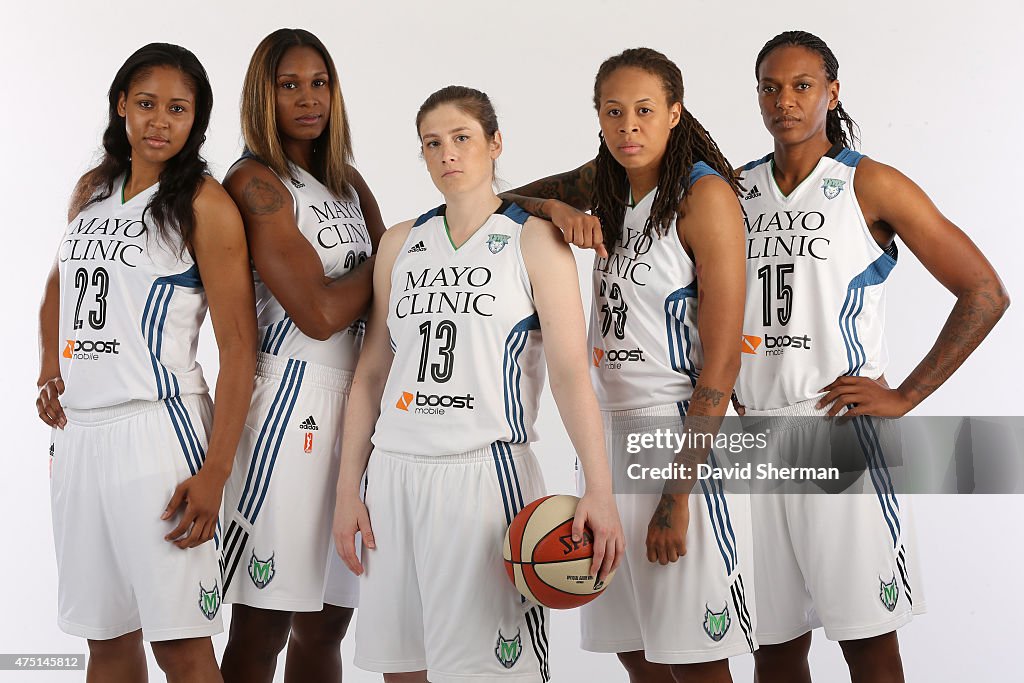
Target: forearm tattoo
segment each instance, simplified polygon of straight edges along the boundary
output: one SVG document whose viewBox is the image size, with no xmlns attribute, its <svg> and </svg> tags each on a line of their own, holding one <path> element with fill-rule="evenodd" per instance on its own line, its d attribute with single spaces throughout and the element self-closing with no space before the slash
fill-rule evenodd
<svg viewBox="0 0 1024 683">
<path fill-rule="evenodd" d="M 504 198 L 514 201 L 531 214 L 545 217 L 542 212 L 543 202 L 548 199 L 555 199 L 582 211 L 591 209 L 591 195 L 593 190 L 595 174 L 595 165 L 591 162 L 575 170 L 542 179 L 502 194 Z"/>
<path fill-rule="evenodd" d="M 677 501 L 672 495 L 664 494 L 661 497 L 658 505 L 652 517 L 650 524 L 659 529 L 668 529 L 672 528 L 671 516 Z"/>
<path fill-rule="evenodd" d="M 988 334 L 1008 307 L 1008 298 L 998 283 L 986 279 L 978 288 L 959 297 L 940 333 L 938 340 L 923 360 L 906 379 L 901 388 L 907 389 L 919 395 L 915 398 L 918 403 L 941 386 L 966 359 Z"/>
<path fill-rule="evenodd" d="M 690 403 L 699 402 L 708 404 L 713 407 L 717 407 L 725 396 L 727 394 L 712 387 L 698 387 L 694 393 Z"/>
</svg>

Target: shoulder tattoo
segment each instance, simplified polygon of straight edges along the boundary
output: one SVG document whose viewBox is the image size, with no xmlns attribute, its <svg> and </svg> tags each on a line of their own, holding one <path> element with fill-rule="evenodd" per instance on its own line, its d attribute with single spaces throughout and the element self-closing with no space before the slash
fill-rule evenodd
<svg viewBox="0 0 1024 683">
<path fill-rule="evenodd" d="M 271 214 L 279 210 L 284 204 L 281 194 L 275 187 L 257 177 L 253 177 L 245 186 L 243 190 L 243 199 L 248 210 L 254 214 L 261 215 Z"/>
</svg>

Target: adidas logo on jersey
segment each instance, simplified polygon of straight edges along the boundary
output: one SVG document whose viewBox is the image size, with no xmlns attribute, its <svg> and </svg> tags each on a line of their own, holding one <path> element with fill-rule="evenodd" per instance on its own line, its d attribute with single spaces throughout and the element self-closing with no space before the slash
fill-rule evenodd
<svg viewBox="0 0 1024 683">
<path fill-rule="evenodd" d="M 744 199 L 747 200 L 753 199 L 762 196 L 755 184 L 752 189 L 747 193 Z"/>
<path fill-rule="evenodd" d="M 294 178 L 290 178 L 290 181 L 294 187 L 298 188 L 302 188 L 305 187 L 305 184 Z"/>
<path fill-rule="evenodd" d="M 427 250 L 423 241 L 419 241 L 419 242 L 410 248 L 407 252 L 408 253 L 426 252 Z"/>
<path fill-rule="evenodd" d="M 299 428 L 305 430 L 318 430 L 318 427 L 314 418 L 311 414 L 299 425 Z"/>
</svg>

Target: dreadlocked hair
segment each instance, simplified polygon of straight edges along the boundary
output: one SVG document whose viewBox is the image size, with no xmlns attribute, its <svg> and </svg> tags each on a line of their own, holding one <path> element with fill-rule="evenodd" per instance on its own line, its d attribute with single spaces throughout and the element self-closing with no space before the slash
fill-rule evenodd
<svg viewBox="0 0 1024 683">
<path fill-rule="evenodd" d="M 740 188 L 731 166 L 710 134 L 684 106 L 679 123 L 671 130 L 659 173 L 659 180 L 650 214 L 645 224 L 644 232 L 649 238 L 654 230 L 662 237 L 671 230 L 680 211 L 680 201 L 689 188 L 689 178 L 694 164 L 702 160 L 726 180 L 738 195 Z M 620 237 L 629 189 L 626 171 L 613 157 L 600 133 L 600 143 L 596 161 L 596 170 L 592 200 L 593 214 L 599 217 L 607 242 L 614 244 Z M 681 72 L 677 65 L 660 52 L 649 48 L 632 48 L 608 59 L 600 66 L 595 81 L 593 103 L 600 112 L 602 83 L 617 69 L 629 67 L 641 69 L 661 79 L 668 104 L 683 103 L 684 86 Z"/>
<path fill-rule="evenodd" d="M 786 46 L 802 47 L 815 52 L 821 57 L 827 81 L 832 82 L 838 79 L 839 63 L 834 53 L 822 39 L 806 31 L 793 30 L 781 33 L 767 42 L 758 53 L 755 63 L 755 78 L 759 78 L 759 69 L 765 57 L 775 49 Z M 859 141 L 859 127 L 845 110 L 841 102 L 838 102 L 836 107 L 828 112 L 826 118 L 826 134 L 830 143 L 853 149 Z"/>
</svg>

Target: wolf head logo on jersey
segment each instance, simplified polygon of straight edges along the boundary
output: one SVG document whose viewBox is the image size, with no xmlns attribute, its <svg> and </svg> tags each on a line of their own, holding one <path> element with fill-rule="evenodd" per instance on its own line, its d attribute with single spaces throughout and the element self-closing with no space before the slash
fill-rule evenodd
<svg viewBox="0 0 1024 683">
<path fill-rule="evenodd" d="M 832 178 L 824 178 L 822 187 L 824 195 L 827 199 L 835 199 L 843 189 L 846 181 Z"/>
<path fill-rule="evenodd" d="M 495 654 L 498 660 L 506 669 L 511 669 L 516 663 L 521 656 L 522 645 L 519 628 L 513 639 L 504 639 L 499 628 Z"/>
<path fill-rule="evenodd" d="M 217 613 L 221 604 L 221 597 L 219 587 L 216 581 L 214 587 L 211 591 L 206 591 L 200 581 L 200 597 L 198 603 L 200 609 L 204 616 L 209 620 L 213 620 Z"/>
<path fill-rule="evenodd" d="M 721 612 L 715 613 L 706 605 L 706 611 L 703 624 L 704 629 L 707 634 L 713 641 L 717 642 L 722 640 L 726 634 L 731 624 L 731 620 L 727 604 Z"/>
<path fill-rule="evenodd" d="M 880 577 L 880 592 L 879 596 L 882 603 L 888 611 L 893 612 L 896 606 L 899 598 L 899 590 L 894 575 L 892 580 L 886 584 Z"/>
<path fill-rule="evenodd" d="M 275 575 L 275 570 L 274 553 L 268 560 L 259 560 L 255 555 L 253 550 L 248 568 L 248 572 L 256 588 L 263 589 L 271 582 Z"/>
<path fill-rule="evenodd" d="M 506 245 L 510 239 L 510 235 L 498 234 L 488 234 L 487 246 L 491 253 L 496 254 L 500 252 Z"/>
</svg>

